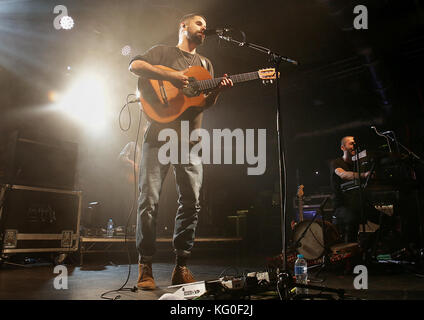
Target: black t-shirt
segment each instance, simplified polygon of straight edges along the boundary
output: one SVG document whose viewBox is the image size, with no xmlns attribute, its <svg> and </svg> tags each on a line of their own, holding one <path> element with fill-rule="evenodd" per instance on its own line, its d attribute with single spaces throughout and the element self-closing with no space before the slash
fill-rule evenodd
<svg viewBox="0 0 424 320">
<path fill-rule="evenodd" d="M 186 70 L 190 66 L 203 66 L 214 78 L 214 72 L 212 64 L 209 59 L 198 54 L 191 54 L 181 50 L 175 46 L 156 45 L 147 51 L 147 52 L 142 55 L 135 56 L 130 62 L 131 63 L 136 60 L 141 60 L 153 65 L 160 65 L 168 67 L 178 71 Z M 152 122 L 146 132 L 145 139 L 150 142 L 156 142 L 158 141 L 157 137 L 160 130 L 166 128 L 174 128 L 178 133 L 180 126 L 180 121 L 185 120 L 189 120 L 190 130 L 190 134 L 193 129 L 201 128 L 201 124 L 203 115 L 202 113 L 203 109 L 189 108 L 177 119 L 171 123 L 163 124 Z"/>
<path fill-rule="evenodd" d="M 347 182 L 339 177 L 335 172 L 336 168 L 340 168 L 346 171 L 354 171 L 354 164 L 352 163 L 345 162 L 342 157 L 335 159 L 331 162 L 330 167 L 331 181 L 331 185 L 334 195 L 334 204 L 335 208 L 347 205 L 347 197 L 351 197 L 351 193 L 343 193 L 340 188 L 341 184 Z"/>
</svg>

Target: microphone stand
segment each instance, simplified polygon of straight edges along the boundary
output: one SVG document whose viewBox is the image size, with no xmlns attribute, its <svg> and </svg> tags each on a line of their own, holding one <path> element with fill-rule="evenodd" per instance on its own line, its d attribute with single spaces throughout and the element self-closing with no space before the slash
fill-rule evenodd
<svg viewBox="0 0 424 320">
<path fill-rule="evenodd" d="M 360 159 L 360 154 L 361 150 L 360 146 L 356 143 L 355 142 L 354 147 L 356 158 L 356 171 L 358 175 L 358 183 L 359 189 L 358 187 L 359 194 L 360 214 L 361 218 L 362 230 L 363 234 L 365 231 L 364 213 L 363 192 L 362 188 L 363 189 L 361 176 Z"/>
<path fill-rule="evenodd" d="M 388 132 L 383 132 L 382 135 L 387 139 L 389 139 L 396 144 L 398 151 L 400 154 L 399 146 L 403 148 L 408 154 L 408 155 L 413 157 L 415 160 L 422 161 L 422 159 L 412 151 L 405 146 L 397 140 L 395 133 L 392 131 L 386 131 Z M 388 135 L 390 134 L 394 135 L 392 136 Z"/>
<path fill-rule="evenodd" d="M 424 256 L 424 227 L 421 216 L 420 215 L 422 204 L 421 206 L 421 201 L 422 201 L 418 193 L 419 193 L 418 190 L 414 190 L 415 198 L 416 205 L 417 205 L 418 225 L 419 230 L 418 231 L 420 240 L 421 252 L 422 256 L 419 257 L 421 260 Z M 424 164 L 424 161 L 417 155 L 397 140 L 396 136 L 394 132 L 395 131 L 387 131 L 380 134 L 383 135 L 386 139 L 390 139 L 396 145 L 399 155 L 400 151 L 399 146 L 407 152 L 409 157 L 418 162 L 422 165 Z"/>
<path fill-rule="evenodd" d="M 243 37 L 243 41 L 236 40 L 225 34 L 230 29 L 225 29 L 223 30 L 217 31 L 217 37 L 223 40 L 234 43 L 241 47 L 247 47 L 266 54 L 269 56 L 269 61 L 273 63 L 275 67 L 276 77 L 276 96 L 277 100 L 276 111 L 278 147 L 279 157 L 279 175 L 280 193 L 279 191 L 280 201 L 281 227 L 282 231 L 282 249 L 283 263 L 282 270 L 279 270 L 277 286 L 281 299 L 288 300 L 292 297 L 292 291 L 297 285 L 294 283 L 292 274 L 287 270 L 287 244 L 286 225 L 287 191 L 287 177 L 284 136 L 282 129 L 282 112 L 280 92 L 279 72 L 280 64 L 283 62 L 291 63 L 295 65 L 300 65 L 297 61 L 281 55 L 272 51 L 268 48 L 255 44 L 246 42 L 246 37 L 244 32 L 240 31 Z M 341 292 L 334 289 L 324 288 L 320 288 L 321 292 L 326 291 Z M 310 285 L 302 285 L 303 288 Z M 310 289 L 316 289 L 316 287 L 312 288 Z"/>
<path fill-rule="evenodd" d="M 373 129 L 377 135 L 385 138 L 386 139 L 390 154 L 391 152 L 392 154 L 392 150 L 391 147 L 390 142 L 387 136 L 377 131 L 376 127 L 375 126 L 371 126 L 371 129 Z"/>
<path fill-rule="evenodd" d="M 319 208 L 313 217 L 309 222 L 308 225 L 303 232 L 299 238 L 294 244 L 294 248 L 298 248 L 299 245 L 302 239 L 305 237 L 306 233 L 309 229 L 319 214 L 321 215 L 323 223 L 322 226 L 323 233 L 323 237 L 325 240 L 325 231 L 323 211 L 323 208 L 328 200 L 329 200 L 329 197 L 326 197 L 322 203 L 320 204 Z M 324 248 L 326 244 L 325 243 L 326 241 L 324 240 Z"/>
<path fill-rule="evenodd" d="M 386 131 L 380 134 L 374 126 L 373 126 L 370 128 L 373 129 L 378 136 L 384 137 L 387 141 L 390 148 L 389 140 L 395 143 L 398 153 L 400 154 L 400 147 L 407 152 L 409 157 L 413 160 L 424 166 L 424 161 L 416 154 L 401 143 L 397 139 L 394 131 Z M 422 209 L 421 201 L 421 197 L 418 195 L 419 191 L 415 189 L 414 191 L 415 197 L 415 201 L 417 206 L 418 226 L 418 231 L 420 240 L 420 244 L 421 248 L 419 253 L 418 251 L 418 260 L 423 259 L 424 257 L 424 225 L 420 213 Z"/>
</svg>

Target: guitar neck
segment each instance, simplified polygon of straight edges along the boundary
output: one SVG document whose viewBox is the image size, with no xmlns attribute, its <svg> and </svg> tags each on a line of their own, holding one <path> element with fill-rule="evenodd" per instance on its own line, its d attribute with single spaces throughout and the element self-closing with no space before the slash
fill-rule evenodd
<svg viewBox="0 0 424 320">
<path fill-rule="evenodd" d="M 298 203 L 299 209 L 299 220 L 300 222 L 304 220 L 303 213 L 303 200 L 299 200 L 299 205 Z"/>
<path fill-rule="evenodd" d="M 256 72 L 252 72 L 235 75 L 230 76 L 227 78 L 231 79 L 234 84 L 259 79 L 259 75 L 258 71 L 254 71 Z M 223 77 L 219 77 L 221 78 L 216 78 L 204 80 L 197 81 L 197 82 L 199 86 L 200 90 L 209 90 L 217 87 L 222 80 L 226 78 Z"/>
</svg>

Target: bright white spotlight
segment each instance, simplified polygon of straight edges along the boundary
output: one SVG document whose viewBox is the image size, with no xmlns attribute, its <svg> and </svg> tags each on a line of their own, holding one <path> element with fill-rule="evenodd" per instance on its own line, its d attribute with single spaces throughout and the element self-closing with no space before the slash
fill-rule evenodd
<svg viewBox="0 0 424 320">
<path fill-rule="evenodd" d="M 72 17 L 68 16 L 65 16 L 60 19 L 60 24 L 63 29 L 68 30 L 72 29 L 74 25 L 74 21 L 73 21 Z"/>
<path fill-rule="evenodd" d="M 87 73 L 79 78 L 64 96 L 59 104 L 59 108 L 74 119 L 85 124 L 89 128 L 96 130 L 102 129 L 106 123 L 106 119 L 108 110 L 107 105 L 108 105 L 107 92 L 104 81 L 101 77 L 94 74 Z"/>
<path fill-rule="evenodd" d="M 131 54 L 131 47 L 128 45 L 124 46 L 121 50 L 121 52 L 123 56 L 127 56 Z"/>
<path fill-rule="evenodd" d="M 58 92 L 54 91 L 55 90 L 50 90 L 49 92 L 48 90 L 47 96 L 49 101 L 54 102 L 58 101 L 59 97 L 59 96 Z"/>
</svg>

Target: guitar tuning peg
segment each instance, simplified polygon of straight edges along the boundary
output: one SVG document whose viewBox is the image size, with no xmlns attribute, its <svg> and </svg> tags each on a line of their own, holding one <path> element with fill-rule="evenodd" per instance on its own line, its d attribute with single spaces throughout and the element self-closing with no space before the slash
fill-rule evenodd
<svg viewBox="0 0 424 320">
<path fill-rule="evenodd" d="M 273 82 L 273 80 L 270 80 L 271 85 Z"/>
<path fill-rule="evenodd" d="M 266 81 L 264 80 L 262 80 L 262 84 L 266 84 Z"/>
</svg>

